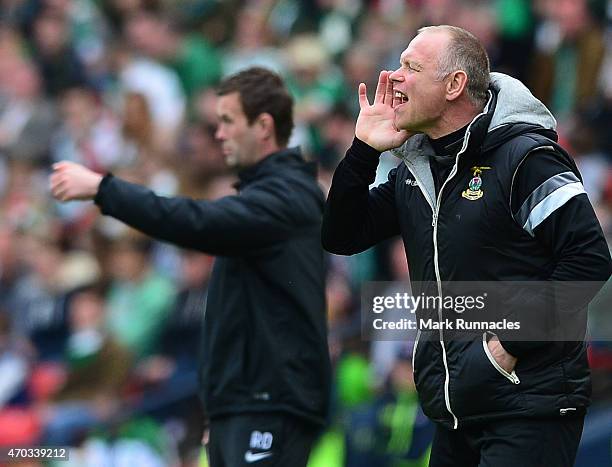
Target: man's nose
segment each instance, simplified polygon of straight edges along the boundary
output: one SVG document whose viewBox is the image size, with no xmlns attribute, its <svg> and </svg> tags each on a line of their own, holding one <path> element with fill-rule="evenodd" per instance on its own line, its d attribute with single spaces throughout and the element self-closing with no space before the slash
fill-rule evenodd
<svg viewBox="0 0 612 467">
<path fill-rule="evenodd" d="M 224 138 L 224 133 L 221 127 L 220 126 L 216 129 L 215 134 L 215 138 L 218 140 L 222 141 Z"/>
<path fill-rule="evenodd" d="M 401 73 L 401 68 L 398 68 L 389 75 L 389 79 L 393 82 L 396 82 L 403 81 L 403 77 Z"/>
</svg>

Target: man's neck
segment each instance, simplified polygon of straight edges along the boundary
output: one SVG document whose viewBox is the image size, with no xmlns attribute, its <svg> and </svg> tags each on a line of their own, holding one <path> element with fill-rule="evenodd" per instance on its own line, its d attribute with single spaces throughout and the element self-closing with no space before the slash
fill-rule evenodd
<svg viewBox="0 0 612 467">
<path fill-rule="evenodd" d="M 234 168 L 239 172 L 248 171 L 250 168 L 255 166 L 268 157 L 284 148 L 285 147 L 281 147 L 275 143 L 271 144 L 266 143 L 255 149 L 254 153 L 254 157 L 248 162 L 248 165 L 241 165 Z"/>
<path fill-rule="evenodd" d="M 274 142 L 270 142 L 262 145 L 257 153 L 256 160 L 253 162 L 255 163 L 259 162 L 274 153 L 278 152 L 281 148 Z"/>
<path fill-rule="evenodd" d="M 484 107 L 479 107 L 471 104 L 468 106 L 464 106 L 454 109 L 449 109 L 445 116 L 443 116 L 437 126 L 426 133 L 431 139 L 438 139 L 454 132 L 466 126 L 472 122 L 476 116 L 480 114 L 483 111 Z"/>
<path fill-rule="evenodd" d="M 441 158 L 450 158 L 454 159 L 462 147 L 463 142 L 468 124 L 455 131 L 437 139 L 429 139 L 435 153 L 434 157 Z"/>
</svg>

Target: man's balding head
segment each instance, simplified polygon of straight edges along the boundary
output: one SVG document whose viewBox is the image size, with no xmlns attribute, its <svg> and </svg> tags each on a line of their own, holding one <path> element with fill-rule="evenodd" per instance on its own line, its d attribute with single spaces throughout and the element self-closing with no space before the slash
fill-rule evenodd
<svg viewBox="0 0 612 467">
<path fill-rule="evenodd" d="M 429 34 L 434 33 L 447 35 L 448 39 L 447 46 L 440 50 L 438 57 L 438 79 L 442 79 L 454 71 L 463 70 L 468 78 L 466 89 L 467 94 L 475 104 L 484 105 L 488 96 L 487 92 L 489 84 L 490 66 L 488 55 L 481 42 L 470 32 L 456 26 L 444 25 L 421 27 L 417 34 Z"/>
</svg>

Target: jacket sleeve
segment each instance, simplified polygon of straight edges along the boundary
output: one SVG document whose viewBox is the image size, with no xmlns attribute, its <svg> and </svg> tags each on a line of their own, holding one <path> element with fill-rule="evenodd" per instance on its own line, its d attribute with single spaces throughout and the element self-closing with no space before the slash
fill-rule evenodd
<svg viewBox="0 0 612 467">
<path fill-rule="evenodd" d="M 397 169 L 390 171 L 388 181 L 370 190 L 369 185 L 374 182 L 380 153 L 363 142 L 355 138 L 345 157 L 336 169 L 324 211 L 322 231 L 322 242 L 325 249 L 333 254 L 351 255 L 365 250 L 385 239 L 400 233 L 395 204 L 395 181 Z"/>
<path fill-rule="evenodd" d="M 612 264 L 609 248 L 592 206 L 580 180 L 568 163 L 553 152 L 536 152 L 525 160 L 517 173 L 512 193 L 511 208 L 515 218 L 525 230 L 550 251 L 552 259 L 551 270 L 548 281 L 552 283 L 548 292 L 554 293 L 555 307 L 557 311 L 585 310 L 586 306 L 612 274 Z M 535 343 L 504 342 L 504 346 L 510 353 L 519 356 Z"/>
<path fill-rule="evenodd" d="M 548 151 L 543 151 L 529 156 L 521 166 L 516 176 L 511 203 L 515 218 L 525 230 L 549 250 L 553 258 L 553 268 L 548 280 L 555 281 L 598 281 L 605 282 L 610 276 L 612 269 L 609 248 L 592 206 L 583 187 L 582 182 L 567 163 L 556 154 Z"/>
<path fill-rule="evenodd" d="M 160 197 L 147 188 L 107 175 L 102 180 L 95 201 L 103 214 L 111 216 L 157 239 L 210 254 L 228 256 L 245 254 L 287 239 L 295 229 L 312 224 L 321 211 L 321 206 L 309 206 L 317 203 L 313 196 L 309 198 L 295 196 L 295 190 L 279 179 L 266 180 L 251 183 L 239 194 L 212 201 L 198 200 L 182 197 Z"/>
</svg>

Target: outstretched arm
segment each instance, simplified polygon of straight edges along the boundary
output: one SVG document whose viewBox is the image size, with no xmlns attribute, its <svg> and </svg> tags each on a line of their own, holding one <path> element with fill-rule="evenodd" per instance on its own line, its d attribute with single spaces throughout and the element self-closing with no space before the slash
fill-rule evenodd
<svg viewBox="0 0 612 467">
<path fill-rule="evenodd" d="M 281 180 L 265 180 L 253 183 L 238 195 L 225 197 L 215 201 L 195 200 L 183 197 L 165 197 L 157 195 L 146 187 L 130 183 L 109 175 L 103 177 L 78 164 L 62 163 L 55 166 L 55 171 L 51 177 L 51 187 L 54 196 L 61 201 L 94 199 L 103 214 L 111 216 L 155 238 L 188 248 L 199 250 L 210 254 L 227 256 L 243 254 L 286 240 L 296 229 L 309 228 L 317 223 L 321 207 L 318 200 L 313 196 L 296 195 L 296 188 Z"/>
</svg>

